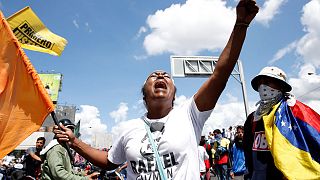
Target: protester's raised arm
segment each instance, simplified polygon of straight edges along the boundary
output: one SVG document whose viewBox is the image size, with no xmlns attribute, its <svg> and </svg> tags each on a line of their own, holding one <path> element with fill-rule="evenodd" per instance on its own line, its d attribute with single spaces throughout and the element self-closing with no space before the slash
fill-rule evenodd
<svg viewBox="0 0 320 180">
<path fill-rule="evenodd" d="M 87 160 L 94 164 L 95 165 L 100 167 L 104 169 L 108 169 L 109 170 L 117 168 L 119 165 L 114 164 L 108 161 L 108 152 L 96 149 L 85 143 L 80 140 L 80 139 L 76 138 L 72 131 L 68 128 L 64 127 L 61 123 L 60 126 L 62 130 L 59 130 L 56 125 L 54 131 L 55 135 L 59 142 L 68 142 L 68 143 L 72 149 L 73 149 Z"/>
<path fill-rule="evenodd" d="M 237 19 L 232 32 L 228 41 L 220 56 L 216 65 L 213 74 L 209 78 L 200 88 L 194 97 L 197 106 L 200 111 L 204 111 L 208 110 L 213 109 L 218 99 L 225 87 L 229 77 L 239 57 L 245 38 L 247 29 L 249 25 L 257 13 L 259 9 L 255 1 L 251 0 L 241 0 L 237 6 Z"/>
</svg>

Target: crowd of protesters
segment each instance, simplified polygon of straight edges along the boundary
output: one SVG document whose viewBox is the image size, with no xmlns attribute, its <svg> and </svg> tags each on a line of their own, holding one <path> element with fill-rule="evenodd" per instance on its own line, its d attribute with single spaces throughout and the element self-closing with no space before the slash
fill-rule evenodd
<svg viewBox="0 0 320 180">
<path fill-rule="evenodd" d="M 208 134 L 207 136 L 202 136 L 199 144 L 202 148 L 206 150 L 207 159 L 204 159 L 205 171 L 201 173 L 201 179 L 210 180 L 213 176 L 220 180 L 231 179 L 245 179 L 245 176 L 248 172 L 245 163 L 242 141 L 243 137 L 243 125 L 239 125 L 234 127 L 230 126 L 227 131 L 216 129 Z M 200 150 L 199 153 L 200 156 Z"/>
<path fill-rule="evenodd" d="M 44 173 L 52 173 L 56 167 L 49 165 L 48 151 L 59 151 L 68 157 L 59 157 L 62 163 L 58 166 L 66 169 L 70 173 L 77 175 L 69 179 L 107 179 L 107 174 L 114 174 L 121 179 L 126 179 L 126 168 L 129 179 L 158 179 L 162 180 L 171 179 L 211 179 L 211 174 L 220 180 L 240 179 L 264 180 L 271 179 L 287 179 L 293 171 L 302 169 L 291 169 L 287 172 L 276 167 L 275 158 L 280 155 L 272 153 L 266 137 L 267 133 L 265 116 L 275 115 L 275 111 L 280 112 L 281 110 L 274 107 L 291 98 L 288 94 L 291 88 L 286 79 L 286 74 L 280 69 L 276 67 L 265 67 L 251 82 L 253 89 L 260 93 L 259 107 L 247 119 L 244 125 L 239 125 L 225 129 L 216 129 L 205 136 L 201 136 L 204 124 L 209 117 L 218 100 L 237 61 L 246 35 L 247 28 L 259 10 L 254 0 L 245 1 L 241 0 L 237 7 L 237 19 L 230 38 L 220 56 L 213 73 L 192 98 L 179 108 L 173 108 L 176 92 L 176 88 L 169 74 L 161 70 L 157 70 L 148 76 L 142 89 L 143 98 L 147 111 L 145 115 L 140 118 L 127 121 L 119 138 L 115 140 L 111 149 L 107 151 L 95 149 L 75 136 L 73 132 L 74 124 L 60 124 L 60 128 L 54 127 L 55 138 L 53 146 L 46 150 L 43 157 L 38 152 L 43 149 L 44 140 L 37 142 L 36 148 L 27 151 L 26 158 L 11 160 L 9 164 L 7 159 L 3 160 L 0 167 L 4 168 L 14 167 L 11 173 L 1 170 L 0 179 L 19 179 L 19 172 L 24 177 L 28 176 L 32 179 L 44 178 Z M 72 164 L 65 142 L 78 153 L 78 161 Z M 35 169 L 28 172 L 28 167 L 22 165 L 27 158 L 32 158 L 33 165 L 27 165 Z M 280 114 L 281 126 L 285 126 L 284 119 Z M 60 179 L 48 175 L 43 179 Z M 314 117 L 318 123 L 320 116 L 315 113 Z M 310 167 L 314 171 L 319 171 L 318 166 Z M 91 176 L 95 171 L 99 172 L 99 176 Z M 319 142 L 315 142 L 316 150 L 319 146 Z M 313 159 L 319 160 L 316 154 Z M 289 124 L 288 129 L 294 128 Z M 25 167 L 27 173 L 23 175 Z M 302 129 L 304 133 L 308 129 Z M 15 162 L 12 166 L 11 162 Z"/>
<path fill-rule="evenodd" d="M 16 150 L 10 153 L 0 160 L 0 180 L 31 180 L 48 179 L 44 177 L 48 172 L 48 163 L 46 163 L 46 157 L 45 157 L 36 151 L 31 151 L 32 149 L 45 150 L 45 148 L 50 149 L 50 144 L 43 148 L 43 145 L 40 145 L 39 140 L 45 142 L 45 138 L 40 136 L 37 140 L 36 146 L 29 148 L 26 150 Z M 75 152 L 73 152 L 74 160 L 70 166 L 69 178 L 65 177 L 65 178 L 58 177 L 67 173 L 60 171 L 57 173 L 57 177 L 49 178 L 50 179 L 80 179 L 87 176 L 89 177 L 83 179 L 118 180 L 126 179 L 126 163 L 113 170 L 109 171 L 104 170 L 94 165 Z M 65 169 L 65 167 L 61 167 L 61 163 L 59 166 L 54 162 L 52 167 L 56 168 Z M 110 150 L 107 148 L 103 148 L 100 150 L 106 151 Z M 54 158 L 56 162 L 60 158 Z M 70 174 L 74 174 L 75 175 L 71 178 Z M 65 159 L 67 159 L 68 154 L 66 154 Z M 38 162 L 37 157 L 41 158 Z M 34 152 L 36 156 L 32 156 Z M 89 178 L 91 174 L 92 178 Z"/>
<path fill-rule="evenodd" d="M 253 179 L 251 180 L 266 179 L 270 179 L 267 177 L 276 177 L 272 179 L 285 178 L 281 171 L 274 165 L 273 156 L 268 148 L 267 139 L 263 136 L 256 136 L 263 132 L 264 128 L 263 124 L 258 124 L 263 114 L 268 114 L 271 110 L 264 111 L 265 108 L 272 108 L 266 104 L 260 104 L 256 110 L 249 115 L 244 125 L 230 126 L 227 130 L 223 129 L 216 129 L 205 136 L 201 136 L 199 140 L 198 152 L 199 170 L 199 179 L 208 180 L 212 179 L 227 180 L 233 179 L 242 180 Z M 42 137 L 38 137 L 35 147 L 29 148 L 24 155 L 18 157 L 11 154 L 0 160 L 0 180 L 5 179 L 40 179 L 40 175 L 43 174 L 43 163 L 45 159 L 41 155 L 46 140 Z M 283 92 L 291 89 L 290 85 L 283 86 L 284 80 L 280 80 L 274 81 L 272 75 L 282 75 L 278 77 L 285 77 L 285 73 L 281 70 L 275 67 L 266 67 L 252 80 L 252 86 L 256 89 L 255 81 L 259 80 L 262 85 L 258 89 L 260 93 L 262 103 L 267 103 L 268 97 L 277 101 L 271 101 L 273 104 L 280 101 L 283 95 L 280 91 L 268 90 L 269 87 L 262 84 L 263 83 L 268 84 L 273 87 L 286 88 Z M 101 169 L 93 165 L 83 157 L 76 153 L 74 163 L 72 169 L 75 174 L 83 177 L 87 176 L 96 171 L 101 174 L 95 179 L 126 179 L 126 169 L 129 163 L 125 162 L 111 170 Z M 74 125 L 73 123 L 67 124 L 63 127 L 71 129 Z M 152 126 L 153 130 L 160 127 Z M 264 152 L 264 156 L 257 155 Z M 106 148 L 101 151 L 109 151 Z M 71 124 L 72 127 L 67 127 Z M 261 149 L 263 145 L 264 149 Z"/>
<path fill-rule="evenodd" d="M 241 140 L 243 133 L 243 126 L 239 126 L 233 127 L 229 127 L 227 131 L 217 129 L 205 136 L 201 136 L 201 139 L 199 143 L 199 157 L 201 169 L 200 170 L 202 179 L 209 179 L 213 176 L 219 179 L 224 179 L 233 178 L 238 176 L 242 176 L 247 172 L 245 167 L 239 170 L 239 157 L 241 158 L 238 153 L 234 154 L 237 150 L 238 145 L 242 143 Z M 44 174 L 43 169 L 48 169 L 44 164 L 47 160 L 43 156 L 48 150 L 52 148 L 51 145 L 43 146 L 46 140 L 42 137 L 39 137 L 36 142 L 36 146 L 30 148 L 19 156 L 13 153 L 8 154 L 6 157 L 0 160 L 0 180 L 13 179 L 41 179 L 41 173 Z M 84 177 L 98 171 L 100 174 L 96 179 L 126 179 L 126 171 L 127 163 L 123 164 L 114 170 L 107 171 L 95 166 L 80 155 L 74 152 L 74 161 L 72 164 L 72 173 L 80 177 Z M 110 149 L 104 148 L 104 152 Z M 200 154 L 204 157 L 200 159 Z M 68 154 L 65 153 L 67 159 Z M 244 159 L 240 162 L 244 163 Z M 40 151 L 43 153 L 40 156 Z"/>
</svg>

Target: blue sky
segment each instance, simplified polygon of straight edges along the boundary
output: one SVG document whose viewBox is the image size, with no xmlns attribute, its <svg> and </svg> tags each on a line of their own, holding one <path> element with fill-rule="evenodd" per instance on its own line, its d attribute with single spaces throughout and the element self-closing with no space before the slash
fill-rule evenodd
<svg viewBox="0 0 320 180">
<path fill-rule="evenodd" d="M 79 109 L 75 119 L 82 121 L 83 138 L 89 142 L 91 134 L 108 133 L 116 133 L 118 124 L 127 120 L 141 116 L 145 112 L 142 102 L 141 87 L 149 73 L 160 68 L 170 72 L 170 55 L 187 55 L 218 56 L 223 48 L 228 38 L 235 20 L 235 7 L 238 1 L 206 0 L 176 0 L 172 1 L 164 0 L 124 0 L 102 1 L 69 0 L 41 1 L 31 0 L 27 1 L 13 0 L 8 1 L 0 0 L 0 9 L 6 17 L 29 5 L 47 27 L 53 32 L 67 39 L 68 43 L 61 56 L 57 57 L 42 53 L 25 50 L 29 58 L 38 72 L 56 71 L 64 75 L 62 91 L 59 95 L 58 104 L 76 105 Z M 293 92 L 299 99 L 319 112 L 320 80 L 319 72 L 320 64 L 320 0 L 305 1 L 281 0 L 256 0 L 261 9 L 254 22 L 250 25 L 240 58 L 242 60 L 250 108 L 250 112 L 255 110 L 255 104 L 258 100 L 258 94 L 251 89 L 250 81 L 263 67 L 268 65 L 277 66 L 285 70 L 289 81 L 293 87 Z M 231 78 L 204 130 L 205 131 L 244 123 L 245 117 L 240 84 Z M 174 78 L 178 90 L 176 104 L 178 105 L 195 93 L 203 82 L 205 78 Z"/>
</svg>

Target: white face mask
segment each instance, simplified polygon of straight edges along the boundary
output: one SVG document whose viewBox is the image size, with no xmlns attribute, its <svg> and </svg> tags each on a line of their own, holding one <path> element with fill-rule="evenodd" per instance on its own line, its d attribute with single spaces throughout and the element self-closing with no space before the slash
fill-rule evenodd
<svg viewBox="0 0 320 180">
<path fill-rule="evenodd" d="M 282 92 L 281 91 L 268 86 L 264 84 L 261 84 L 258 88 L 258 90 L 261 100 L 271 100 L 271 99 L 282 95 Z"/>
</svg>

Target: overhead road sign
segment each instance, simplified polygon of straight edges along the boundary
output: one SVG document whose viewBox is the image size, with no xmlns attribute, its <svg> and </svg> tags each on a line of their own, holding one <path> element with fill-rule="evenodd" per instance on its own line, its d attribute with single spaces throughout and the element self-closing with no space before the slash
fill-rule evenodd
<svg viewBox="0 0 320 180">
<path fill-rule="evenodd" d="M 188 77 L 209 77 L 213 72 L 215 68 L 215 66 L 218 61 L 219 57 L 213 56 L 170 56 L 171 66 L 171 71 L 172 77 L 177 77 L 181 78 Z M 245 80 L 244 78 L 242 64 L 240 60 L 238 60 L 236 66 L 231 74 L 241 85 L 242 89 L 243 99 L 245 108 L 246 118 L 249 114 L 249 111 L 247 101 L 246 89 L 245 84 Z"/>
</svg>

